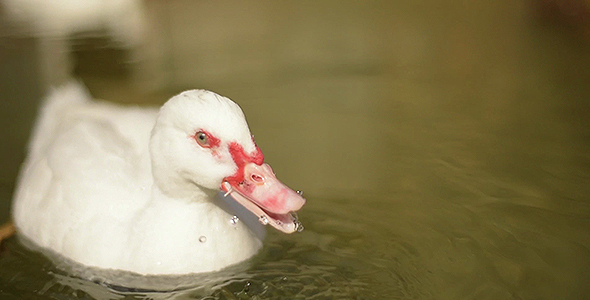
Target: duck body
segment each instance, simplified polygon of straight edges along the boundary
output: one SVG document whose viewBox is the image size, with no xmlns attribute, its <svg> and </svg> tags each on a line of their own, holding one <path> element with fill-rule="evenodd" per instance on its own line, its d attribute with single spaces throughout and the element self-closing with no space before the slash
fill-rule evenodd
<svg viewBox="0 0 590 300">
<path fill-rule="evenodd" d="M 160 109 L 118 106 L 114 104 L 94 102 L 79 83 L 71 83 L 53 91 L 46 101 L 32 135 L 27 158 L 22 167 L 13 203 L 13 217 L 18 233 L 39 246 L 85 266 L 129 271 L 141 274 L 182 274 L 214 271 L 248 259 L 260 250 L 264 236 L 263 224 L 246 220 L 258 217 L 236 205 L 231 197 L 223 197 L 220 191 L 235 195 L 229 181 L 238 191 L 247 181 L 233 182 L 230 178 L 244 176 L 244 165 L 265 166 L 261 161 L 252 162 L 260 151 L 253 141 L 240 108 L 228 99 L 207 91 L 197 90 L 186 92 L 173 98 Z M 305 200 L 293 198 L 296 204 L 285 204 L 278 210 L 259 198 L 255 207 L 277 219 L 285 219 L 286 214 L 301 207 Z M 262 173 L 246 173 L 246 178 L 273 177 Z M 196 136 L 208 138 L 203 144 Z M 281 203 L 293 202 L 284 197 Z"/>
</svg>

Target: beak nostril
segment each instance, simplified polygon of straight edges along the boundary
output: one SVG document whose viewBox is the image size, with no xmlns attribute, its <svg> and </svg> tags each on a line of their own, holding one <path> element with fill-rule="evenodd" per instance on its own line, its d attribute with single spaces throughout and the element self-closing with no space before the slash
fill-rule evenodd
<svg viewBox="0 0 590 300">
<path fill-rule="evenodd" d="M 254 182 L 259 184 L 264 183 L 264 177 L 257 174 L 251 174 L 250 177 Z"/>
</svg>

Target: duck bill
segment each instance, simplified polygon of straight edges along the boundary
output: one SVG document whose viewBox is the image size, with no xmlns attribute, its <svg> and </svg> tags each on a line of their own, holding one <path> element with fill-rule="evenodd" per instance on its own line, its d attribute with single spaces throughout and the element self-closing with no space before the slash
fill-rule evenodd
<svg viewBox="0 0 590 300">
<path fill-rule="evenodd" d="M 297 218 L 296 212 L 305 204 L 306 200 L 300 195 L 279 181 L 268 164 L 264 164 L 258 165 L 254 163 L 247 163 L 242 170 L 243 174 L 243 181 L 238 182 L 234 180 L 224 180 L 221 187 L 226 193 L 226 195 L 230 194 L 236 201 L 256 215 L 261 223 L 265 225 L 270 225 L 280 231 L 287 233 L 291 233 L 297 231 L 301 231 L 303 228 Z"/>
</svg>

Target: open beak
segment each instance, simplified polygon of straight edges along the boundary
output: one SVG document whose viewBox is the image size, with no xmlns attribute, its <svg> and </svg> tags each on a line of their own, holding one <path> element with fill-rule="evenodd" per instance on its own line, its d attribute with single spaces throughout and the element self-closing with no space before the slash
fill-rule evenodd
<svg viewBox="0 0 590 300">
<path fill-rule="evenodd" d="M 285 185 L 277 179 L 274 173 L 269 165 L 265 163 L 259 165 L 252 162 L 248 162 L 237 172 L 243 172 L 243 181 L 228 180 L 224 180 L 221 187 L 226 193 L 226 195 L 230 194 L 236 201 L 259 217 L 259 221 L 265 225 L 270 225 L 279 230 L 285 233 L 291 233 L 297 231 L 301 231 L 303 228 L 297 218 L 295 211 L 299 210 L 305 203 L 306 201 L 302 196 Z"/>
</svg>

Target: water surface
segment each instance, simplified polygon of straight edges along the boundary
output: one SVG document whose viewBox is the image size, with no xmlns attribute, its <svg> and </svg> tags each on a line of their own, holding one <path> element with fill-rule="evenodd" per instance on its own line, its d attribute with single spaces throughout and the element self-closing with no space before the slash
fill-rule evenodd
<svg viewBox="0 0 590 300">
<path fill-rule="evenodd" d="M 587 35 L 554 18 L 546 22 L 530 2 L 501 1 L 492 3 L 424 1 L 412 4 L 378 0 L 364 3 L 333 1 L 234 4 L 175 1 L 166 4 L 146 2 L 145 40 L 125 47 L 118 41 L 126 34 L 108 29 L 49 35 L 28 23 L 1 19 L 0 54 L 5 72 L 0 75 L 2 112 L 2 170 L 0 220 L 8 220 L 11 193 L 35 111 L 46 86 L 74 76 L 82 80 L 96 97 L 124 103 L 159 104 L 185 88 L 208 88 L 232 98 L 242 106 L 258 144 L 280 179 L 293 188 L 304 190 L 308 202 L 299 215 L 306 230 L 287 236 L 271 230 L 261 253 L 249 261 L 219 273 L 179 279 L 176 291 L 128 290 L 82 279 L 61 269 L 43 255 L 26 249 L 15 237 L 7 241 L 0 252 L 0 295 L 2 299 L 481 299 L 584 299 L 590 296 L 590 152 L 590 49 Z"/>
</svg>

